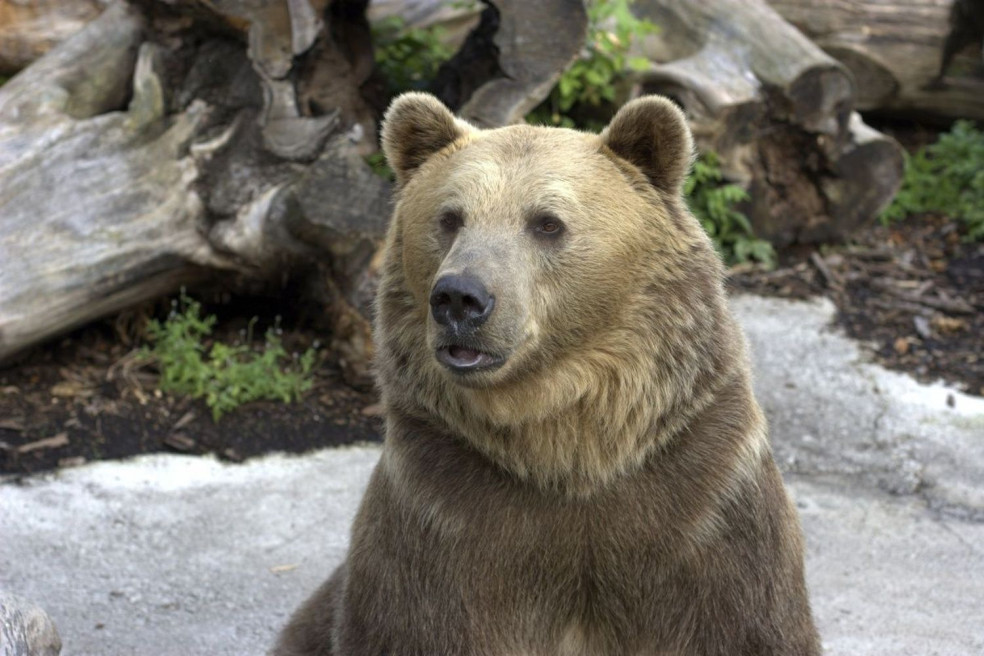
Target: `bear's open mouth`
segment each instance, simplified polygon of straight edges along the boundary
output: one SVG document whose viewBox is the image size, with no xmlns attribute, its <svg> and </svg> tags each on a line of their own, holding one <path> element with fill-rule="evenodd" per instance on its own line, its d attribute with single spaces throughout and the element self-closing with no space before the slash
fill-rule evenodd
<svg viewBox="0 0 984 656">
<path fill-rule="evenodd" d="M 437 348 L 436 355 L 439 362 L 456 373 L 463 373 L 496 368 L 503 363 L 504 359 L 483 351 L 462 345 L 448 345 Z"/>
</svg>

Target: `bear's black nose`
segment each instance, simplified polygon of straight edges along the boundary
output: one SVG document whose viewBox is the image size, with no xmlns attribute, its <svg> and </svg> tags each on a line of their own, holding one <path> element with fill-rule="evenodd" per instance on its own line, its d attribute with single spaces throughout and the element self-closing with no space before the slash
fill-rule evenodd
<svg viewBox="0 0 984 656">
<path fill-rule="evenodd" d="M 480 280 L 470 275 L 447 275 L 440 278 L 434 286 L 430 300 L 433 315 L 438 324 L 457 330 L 476 328 L 485 322 L 493 309 L 494 300 Z"/>
</svg>

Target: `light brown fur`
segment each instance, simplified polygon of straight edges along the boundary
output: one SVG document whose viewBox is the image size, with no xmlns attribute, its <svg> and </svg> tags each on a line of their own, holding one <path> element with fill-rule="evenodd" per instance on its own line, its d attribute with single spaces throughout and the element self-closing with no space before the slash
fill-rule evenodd
<svg viewBox="0 0 984 656">
<path fill-rule="evenodd" d="M 295 615 L 276 648 L 277 655 L 535 655 L 812 656 L 820 652 L 804 586 L 801 533 L 769 450 L 764 420 L 752 394 L 743 338 L 725 303 L 720 259 L 682 199 L 681 186 L 690 164 L 692 141 L 681 112 L 665 99 L 647 98 L 627 104 L 601 136 L 524 125 L 481 132 L 452 117 L 434 98 L 409 93 L 394 101 L 383 128 L 384 149 L 397 174 L 400 193 L 389 234 L 376 323 L 378 377 L 387 414 L 386 444 L 356 520 L 347 562 Z M 480 276 L 495 298 L 494 312 L 475 338 L 481 350 L 503 356 L 500 368 L 462 375 L 449 372 L 434 356 L 447 332 L 432 319 L 428 300 L 436 279 L 463 273 Z M 537 232 L 544 216 L 564 223 L 559 238 Z M 440 227 L 449 213 L 462 221 L 453 232 Z"/>
</svg>

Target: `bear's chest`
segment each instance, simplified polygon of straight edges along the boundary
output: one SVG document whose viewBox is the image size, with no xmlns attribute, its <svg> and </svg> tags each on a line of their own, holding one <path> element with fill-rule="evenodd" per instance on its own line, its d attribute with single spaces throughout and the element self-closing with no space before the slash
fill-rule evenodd
<svg viewBox="0 0 984 656">
<path fill-rule="evenodd" d="M 695 587 L 674 529 L 657 506 L 647 504 L 644 498 L 615 498 L 602 502 L 531 498 L 528 492 L 496 486 L 433 496 L 430 503 L 406 507 L 398 537 L 405 569 L 415 572 L 427 589 L 445 599 L 456 599 L 455 608 L 461 608 L 460 620 L 486 636 L 496 645 L 516 641 L 521 653 L 570 655 L 626 652 L 621 640 L 630 635 L 653 635 L 654 617 L 677 618 L 687 606 L 686 591 Z"/>
</svg>

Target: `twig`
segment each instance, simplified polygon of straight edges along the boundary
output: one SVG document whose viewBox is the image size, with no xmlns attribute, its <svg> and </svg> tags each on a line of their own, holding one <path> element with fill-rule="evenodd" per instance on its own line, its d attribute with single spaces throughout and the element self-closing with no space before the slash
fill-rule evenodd
<svg viewBox="0 0 984 656">
<path fill-rule="evenodd" d="M 810 254 L 810 261 L 817 269 L 823 278 L 827 287 L 838 290 L 843 289 L 843 282 L 828 266 L 822 257 L 815 251 Z"/>
<path fill-rule="evenodd" d="M 921 305 L 953 314 L 974 314 L 976 311 L 973 306 L 961 299 L 944 299 L 936 297 L 921 296 L 917 294 L 900 290 L 895 287 L 890 283 L 882 279 L 872 279 L 870 283 L 872 287 L 908 302 Z"/>
<path fill-rule="evenodd" d="M 20 446 L 16 449 L 19 454 L 22 454 L 41 449 L 50 449 L 65 446 L 70 442 L 66 433 L 60 433 L 55 436 L 34 441 Z"/>
</svg>

